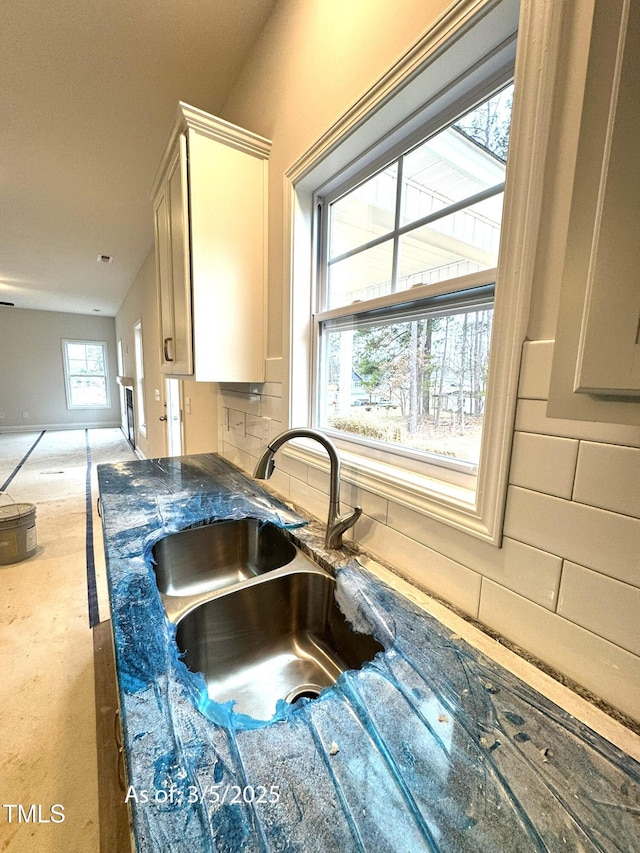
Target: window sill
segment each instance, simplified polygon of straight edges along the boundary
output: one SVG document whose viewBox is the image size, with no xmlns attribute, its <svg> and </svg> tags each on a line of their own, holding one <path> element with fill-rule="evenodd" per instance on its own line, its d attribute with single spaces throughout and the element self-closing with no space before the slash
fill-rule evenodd
<svg viewBox="0 0 640 853">
<path fill-rule="evenodd" d="M 458 486 L 391 464 L 384 463 L 350 451 L 340 450 L 341 468 L 341 481 L 345 482 L 389 500 L 487 541 L 494 541 L 480 515 L 476 501 L 476 491 Z M 292 441 L 281 451 L 288 458 L 327 472 L 330 466 L 324 451 L 303 441 Z M 363 508 L 366 515 L 367 509 L 366 504 Z"/>
<path fill-rule="evenodd" d="M 75 405 L 71 404 L 67 406 L 67 410 L 70 411 L 83 411 L 81 410 L 102 411 L 108 410 L 111 408 L 110 404 L 90 405 Z"/>
</svg>

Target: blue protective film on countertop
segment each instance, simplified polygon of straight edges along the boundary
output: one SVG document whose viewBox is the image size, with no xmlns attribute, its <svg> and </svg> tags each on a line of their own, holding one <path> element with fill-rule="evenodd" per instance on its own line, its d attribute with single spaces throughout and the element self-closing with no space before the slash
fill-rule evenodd
<svg viewBox="0 0 640 853">
<path fill-rule="evenodd" d="M 292 528 L 304 521 L 221 460 L 209 455 L 172 460 L 150 460 L 99 469 L 117 664 L 136 843 L 139 851 L 365 851 L 445 851 L 459 853 L 530 851 L 640 851 L 640 765 L 373 576 L 354 560 L 336 569 L 338 602 L 355 629 L 372 633 L 385 649 L 359 671 L 347 672 L 317 699 L 279 708 L 275 722 L 254 721 L 208 699 L 202 675 L 189 672 L 178 656 L 173 627 L 165 617 L 149 563 L 151 543 L 167 533 L 219 518 L 256 517 Z"/>
</svg>

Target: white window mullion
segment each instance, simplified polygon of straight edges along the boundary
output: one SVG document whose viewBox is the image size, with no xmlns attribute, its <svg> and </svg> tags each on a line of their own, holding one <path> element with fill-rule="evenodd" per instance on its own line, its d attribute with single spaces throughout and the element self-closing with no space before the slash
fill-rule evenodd
<svg viewBox="0 0 640 853">
<path fill-rule="evenodd" d="M 399 232 L 401 221 L 401 209 L 403 194 L 403 171 L 404 157 L 400 157 L 398 163 L 397 180 L 395 206 L 394 231 L 393 259 L 392 264 L 391 292 L 394 293 L 397 289 L 399 261 Z"/>
</svg>

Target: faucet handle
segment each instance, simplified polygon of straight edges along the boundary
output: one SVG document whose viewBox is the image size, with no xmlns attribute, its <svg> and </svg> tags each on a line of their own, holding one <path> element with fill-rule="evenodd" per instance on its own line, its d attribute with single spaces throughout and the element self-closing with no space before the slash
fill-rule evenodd
<svg viewBox="0 0 640 853">
<path fill-rule="evenodd" d="M 327 530 L 326 545 L 329 549 L 338 549 L 342 547 L 342 537 L 345 531 L 354 525 L 362 513 L 362 507 L 356 506 L 353 512 L 341 515 L 336 518 L 330 530 Z"/>
</svg>

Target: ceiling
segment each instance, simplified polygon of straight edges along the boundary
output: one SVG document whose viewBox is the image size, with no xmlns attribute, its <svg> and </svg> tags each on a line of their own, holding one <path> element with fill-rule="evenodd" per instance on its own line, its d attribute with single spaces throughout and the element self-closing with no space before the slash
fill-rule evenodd
<svg viewBox="0 0 640 853">
<path fill-rule="evenodd" d="M 0 299 L 21 308 L 114 316 L 150 249 L 154 238 L 149 193 L 180 99 L 214 114 L 218 113 L 276 0 L 100 0 L 78 4 L 77 0 L 1 0 L 0 23 Z M 98 263 L 98 255 L 112 255 L 111 263 Z"/>
</svg>

